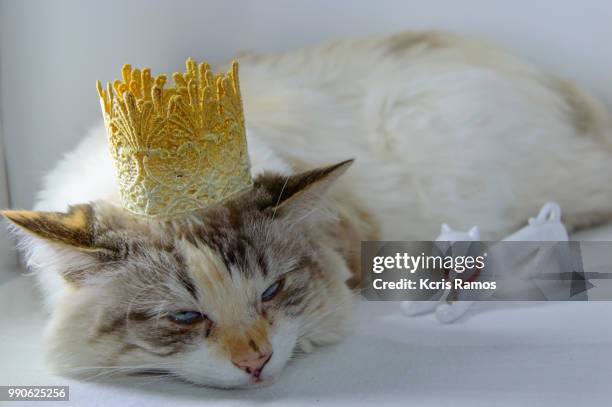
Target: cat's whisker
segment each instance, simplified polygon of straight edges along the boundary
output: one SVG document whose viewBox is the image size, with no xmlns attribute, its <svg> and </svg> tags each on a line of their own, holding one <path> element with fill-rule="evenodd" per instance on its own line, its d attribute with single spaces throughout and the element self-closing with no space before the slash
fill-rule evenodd
<svg viewBox="0 0 612 407">
<path fill-rule="evenodd" d="M 167 368 L 176 368 L 180 366 L 180 363 L 174 362 L 159 362 L 136 365 L 95 366 L 83 366 L 66 369 L 67 373 L 77 374 L 85 377 L 89 380 L 107 379 L 115 376 L 136 373 L 145 373 L 148 371 L 154 371 L 160 369 L 160 367 Z M 171 372 L 165 372 L 161 371 L 155 373 L 166 373 L 171 374 Z M 91 374 L 87 374 L 87 372 L 91 372 Z"/>
</svg>

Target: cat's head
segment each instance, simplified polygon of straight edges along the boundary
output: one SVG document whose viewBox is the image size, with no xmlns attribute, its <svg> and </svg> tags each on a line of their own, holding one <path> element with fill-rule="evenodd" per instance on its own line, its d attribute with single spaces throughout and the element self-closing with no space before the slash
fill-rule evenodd
<svg viewBox="0 0 612 407">
<path fill-rule="evenodd" d="M 256 179 L 252 190 L 223 204 L 170 221 L 156 221 L 135 216 L 115 206 L 103 202 L 74 206 L 66 213 L 7 211 L 3 213 L 14 224 L 30 266 L 38 273 L 57 273 L 67 287 L 53 309 L 46 336 L 47 356 L 53 367 L 63 373 L 88 377 L 120 372 L 157 371 L 199 384 L 223 387 L 240 387 L 276 379 L 296 349 L 308 350 L 312 345 L 338 340 L 346 323 L 351 295 L 345 284 L 346 266 L 338 254 L 327 245 L 325 232 L 334 214 L 321 214 L 320 197 L 332 182 L 349 167 L 351 161 L 291 176 L 263 175 Z"/>
</svg>

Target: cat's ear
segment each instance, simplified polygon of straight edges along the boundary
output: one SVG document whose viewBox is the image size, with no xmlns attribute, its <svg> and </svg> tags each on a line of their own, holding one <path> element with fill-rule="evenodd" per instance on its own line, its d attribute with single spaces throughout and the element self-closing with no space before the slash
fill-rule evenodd
<svg viewBox="0 0 612 407">
<path fill-rule="evenodd" d="M 50 242 L 66 245 L 83 250 L 95 250 L 93 230 L 93 211 L 90 205 L 77 205 L 70 208 L 67 213 L 55 212 L 47 212 L 20 210 L 6 210 L 0 211 L 0 213 L 21 231 L 26 233 L 34 237 Z"/>
<path fill-rule="evenodd" d="M 76 282 L 85 276 L 85 271 L 92 265 L 109 258 L 116 258 L 117 252 L 110 246 L 100 244 L 96 237 L 95 226 L 95 214 L 91 205 L 84 204 L 70 207 L 69 212 L 46 212 L 19 210 L 4 210 L 0 213 L 14 225 L 14 230 L 28 262 L 33 267 L 40 267 L 46 264 L 56 265 L 67 280 Z"/>
<path fill-rule="evenodd" d="M 309 213 L 317 204 L 322 196 L 339 176 L 345 173 L 355 160 L 351 159 L 332 165 L 315 169 L 289 176 L 278 176 L 274 178 L 265 179 L 255 182 L 261 182 L 272 196 L 272 200 L 265 209 L 273 212 L 279 217 L 290 213 L 296 215 Z"/>
</svg>

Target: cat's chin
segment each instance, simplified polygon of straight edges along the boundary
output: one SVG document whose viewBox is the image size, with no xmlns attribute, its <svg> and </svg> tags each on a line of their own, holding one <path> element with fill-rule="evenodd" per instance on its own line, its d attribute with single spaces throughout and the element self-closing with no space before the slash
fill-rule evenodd
<svg viewBox="0 0 612 407">
<path fill-rule="evenodd" d="M 286 364 L 286 359 L 280 360 L 272 360 L 268 371 L 263 371 L 260 377 L 254 378 L 243 371 L 236 368 L 220 365 L 217 373 L 217 377 L 195 375 L 188 372 L 183 372 L 183 374 L 175 374 L 179 379 L 198 386 L 229 390 L 236 389 L 254 389 L 268 386 L 276 382 L 282 374 Z"/>
</svg>

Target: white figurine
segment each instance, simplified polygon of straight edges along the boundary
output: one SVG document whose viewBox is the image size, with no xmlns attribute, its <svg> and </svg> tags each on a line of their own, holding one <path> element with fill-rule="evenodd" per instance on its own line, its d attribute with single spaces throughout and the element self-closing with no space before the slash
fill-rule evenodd
<svg viewBox="0 0 612 407">
<path fill-rule="evenodd" d="M 530 241 L 549 242 L 568 241 L 568 235 L 565 227 L 561 222 L 561 209 L 557 203 L 549 202 L 542 207 L 537 217 L 529 219 L 528 225 L 502 240 L 505 241 Z M 473 301 L 455 299 L 449 300 L 450 290 L 440 290 L 428 301 L 405 301 L 400 304 L 404 313 L 411 316 L 434 312 L 439 322 L 444 323 L 451 323 L 460 318 L 472 305 Z M 498 245 L 491 247 L 495 255 L 490 257 L 497 259 L 506 265 L 523 263 L 527 260 L 528 265 L 523 265 L 520 269 L 529 272 L 539 272 L 548 265 L 547 261 L 550 254 L 543 243 L 540 247 L 533 245 L 525 245 L 525 251 L 517 250 L 516 246 L 511 248 L 503 245 Z M 441 232 L 436 241 L 451 243 L 461 241 L 480 241 L 480 234 L 477 226 L 472 227 L 468 232 L 453 231 L 446 223 L 441 226 Z M 457 256 L 461 253 L 452 253 Z M 511 266 L 504 269 L 513 269 Z"/>
<path fill-rule="evenodd" d="M 504 241 L 568 241 L 568 236 L 567 231 L 561 220 L 561 207 L 555 202 L 547 202 L 540 210 L 536 218 L 530 218 L 527 226 L 523 228 L 511 235 L 505 238 Z"/>
<path fill-rule="evenodd" d="M 439 321 L 443 323 L 449 323 L 459 318 L 471 305 L 473 301 L 460 301 L 448 302 L 447 300 L 450 290 L 440 290 L 433 298 L 427 301 L 404 301 L 401 305 L 402 309 L 407 315 L 414 316 L 435 311 L 436 316 Z M 480 233 L 477 226 L 472 227 L 468 232 L 462 232 L 456 231 L 446 224 L 442 224 L 440 235 L 436 239 L 436 241 L 453 243 L 460 241 L 476 241 L 480 240 Z"/>
</svg>

